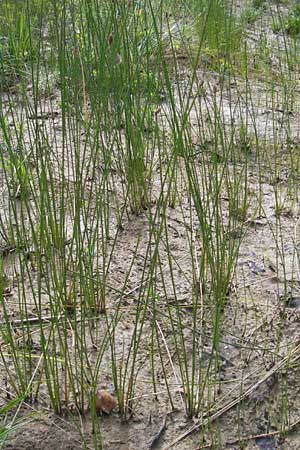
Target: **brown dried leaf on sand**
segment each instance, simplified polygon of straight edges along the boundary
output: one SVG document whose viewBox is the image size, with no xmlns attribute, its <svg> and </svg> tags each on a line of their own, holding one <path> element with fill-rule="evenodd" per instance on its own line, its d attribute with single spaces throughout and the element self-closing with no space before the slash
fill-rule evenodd
<svg viewBox="0 0 300 450">
<path fill-rule="evenodd" d="M 96 393 L 96 411 L 99 412 L 103 412 L 107 414 L 110 414 L 113 409 L 117 406 L 117 402 L 116 400 L 110 393 L 103 389 L 98 389 Z"/>
</svg>

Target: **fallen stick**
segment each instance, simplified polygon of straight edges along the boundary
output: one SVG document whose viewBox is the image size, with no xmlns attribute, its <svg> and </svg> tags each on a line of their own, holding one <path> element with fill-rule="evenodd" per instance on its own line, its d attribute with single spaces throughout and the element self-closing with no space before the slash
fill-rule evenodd
<svg viewBox="0 0 300 450">
<path fill-rule="evenodd" d="M 246 436 L 242 436 L 225 442 L 225 445 L 232 445 L 240 443 L 242 441 L 247 441 L 254 440 L 262 438 L 270 438 L 274 436 L 278 436 L 284 432 L 281 430 L 275 430 L 277 431 L 272 431 L 267 433 L 263 433 L 254 435 Z M 290 431 L 300 423 L 300 419 L 298 419 L 286 428 L 285 433 Z M 212 447 L 213 443 L 209 443 L 200 446 L 195 450 L 200 450 Z"/>
<path fill-rule="evenodd" d="M 293 363 L 297 361 L 300 357 L 300 343 L 295 348 L 290 351 L 288 355 L 284 357 L 281 361 L 274 366 L 259 380 L 255 384 L 251 386 L 235 399 L 230 402 L 226 404 L 213 414 L 206 418 L 197 422 L 189 429 L 169 444 L 161 449 L 164 450 L 168 450 L 177 444 L 209 423 L 211 423 L 245 399 L 251 394 L 262 384 L 267 380 L 275 373 L 288 363 Z"/>
</svg>

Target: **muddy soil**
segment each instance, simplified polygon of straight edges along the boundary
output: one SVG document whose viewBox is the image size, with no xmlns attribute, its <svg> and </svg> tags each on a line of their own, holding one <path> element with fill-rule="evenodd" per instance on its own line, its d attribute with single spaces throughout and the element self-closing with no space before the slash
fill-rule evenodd
<svg viewBox="0 0 300 450">
<path fill-rule="evenodd" d="M 192 302 L 193 294 L 191 253 L 189 247 L 190 232 L 186 224 L 191 211 L 190 199 L 183 179 L 180 190 L 181 206 L 169 207 L 165 218 L 168 232 L 161 235 L 160 252 L 162 272 L 157 274 L 156 288 L 161 300 L 157 311 L 164 357 L 164 368 L 156 355 L 156 394 L 153 389 L 151 363 L 148 355 L 152 326 L 152 316 L 147 317 L 138 356 L 139 371 L 135 383 L 132 416 L 127 423 L 122 423 L 118 409 L 98 417 L 104 448 L 118 450 L 175 448 L 181 450 L 206 448 L 261 450 L 300 449 L 300 431 L 297 425 L 300 415 L 300 385 L 298 353 L 292 354 L 290 363 L 282 364 L 288 352 L 299 343 L 300 290 L 299 253 L 300 249 L 299 218 L 297 190 L 291 196 L 286 147 L 292 143 L 298 156 L 300 102 L 295 101 L 291 109 L 287 108 L 280 84 L 275 85 L 271 95 L 264 82 L 257 81 L 251 87 L 251 113 L 256 119 L 250 119 L 247 89 L 243 80 L 229 80 L 226 88 L 220 86 L 214 74 L 204 71 L 198 77 L 205 79 L 204 92 L 192 109 L 190 116 L 196 153 L 205 149 L 210 155 L 210 136 L 196 127 L 199 111 L 206 108 L 207 118 L 212 114 L 216 100 L 226 129 L 238 128 L 247 120 L 248 130 L 247 142 L 251 149 L 248 187 L 251 199 L 244 222 L 243 234 L 232 288 L 223 313 L 218 356 L 214 355 L 213 344 L 214 307 L 204 303 L 202 317 L 197 326 L 203 349 L 198 362 L 204 372 L 208 369 L 216 381 L 205 389 L 203 408 L 193 420 L 186 417 L 185 409 L 186 401 L 181 381 L 178 357 L 172 336 L 173 331 L 167 314 L 168 306 L 177 299 L 183 307 L 181 319 L 188 355 L 193 351 Z M 116 214 L 112 212 L 110 227 L 113 236 L 118 234 L 112 255 L 107 281 L 107 310 L 113 310 L 125 281 L 127 295 L 123 295 L 122 319 L 116 329 L 117 340 L 116 351 L 121 364 L 124 353 L 129 352 L 134 325 L 133 315 L 143 284 L 142 272 L 150 239 L 148 211 L 138 215 L 131 215 L 123 220 L 121 231 Z M 22 409 L 24 418 L 33 411 L 39 414 L 29 423 L 11 432 L 4 448 L 12 450 L 93 449 L 93 432 L 88 410 L 83 416 L 75 411 L 65 416 L 55 415 L 51 410 L 44 382 L 37 402 L 25 402 Z M 20 319 L 16 277 L 24 276 L 24 294 L 27 304 L 27 313 L 35 317 L 35 303 L 31 293 L 40 283 L 33 266 L 30 277 L 21 271 L 22 257 L 9 252 L 2 257 L 9 290 L 5 301 L 12 321 Z M 61 112 L 58 99 L 43 105 L 41 124 L 50 141 L 55 139 L 55 151 L 59 150 Z M 110 351 L 105 351 L 101 366 L 99 384 L 115 395 L 111 374 Z M 267 158 L 273 159 L 276 175 L 257 163 L 255 145 L 263 143 Z M 0 374 L 1 406 L 7 403 L 10 387 L 6 374 L 3 369 Z M 106 322 L 101 313 L 96 319 L 98 330 L 94 337 L 99 344 L 105 335 Z M 97 360 L 97 345 L 87 336 L 87 343 L 91 364 Z M 160 119 L 162 128 L 167 127 L 168 103 L 161 106 Z M 7 193 L 3 188 L 1 217 L 5 224 L 8 200 Z M 153 215 L 160 190 L 159 177 L 153 183 Z M 53 171 L 61 172 L 61 156 L 53 152 Z M 280 190 L 282 210 L 279 228 L 275 197 Z M 168 267 L 167 242 L 175 262 L 171 279 Z M 39 338 L 33 330 L 31 344 L 40 355 Z M 74 219 L 66 206 L 66 219 L 71 236 Z M 86 184 L 87 196 L 97 183 L 97 174 L 91 174 L 91 185 Z M 173 408 L 170 403 L 164 378 L 168 380 L 173 393 Z M 44 315 L 49 315 L 49 300 L 46 295 L 42 297 Z M 69 195 L 71 199 L 74 180 L 68 170 Z M 281 145 L 275 156 L 271 145 L 276 139 Z M 65 155 L 66 169 L 72 156 L 72 148 Z M 89 219 L 82 217 L 82 228 L 91 226 Z M 121 187 L 116 182 L 114 196 L 121 195 Z M 200 227 L 194 210 L 194 232 Z M 202 251 L 195 240 L 195 253 Z M 282 430 L 282 418 L 286 413 L 285 428 Z M 101 254 L 95 256 L 101 269 Z M 240 239 L 238 233 L 229 239 Z M 257 196 L 262 205 L 257 209 Z M 240 166 L 244 162 L 242 148 Z M 130 278 L 125 280 L 131 265 Z M 137 235 L 140 240 L 137 252 Z"/>
</svg>

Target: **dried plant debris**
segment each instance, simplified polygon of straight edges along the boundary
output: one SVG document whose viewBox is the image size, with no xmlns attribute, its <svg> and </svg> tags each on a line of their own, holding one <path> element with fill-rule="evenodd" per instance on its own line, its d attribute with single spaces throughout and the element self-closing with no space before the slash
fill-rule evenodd
<svg viewBox="0 0 300 450">
<path fill-rule="evenodd" d="M 96 411 L 100 413 L 105 412 L 103 413 L 110 414 L 117 406 L 117 402 L 116 400 L 110 393 L 103 389 L 98 389 L 96 393 Z"/>
</svg>

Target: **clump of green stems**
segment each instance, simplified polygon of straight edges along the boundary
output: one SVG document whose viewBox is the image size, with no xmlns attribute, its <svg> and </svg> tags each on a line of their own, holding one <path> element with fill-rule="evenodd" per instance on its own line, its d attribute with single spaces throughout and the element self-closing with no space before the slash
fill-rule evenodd
<svg viewBox="0 0 300 450">
<path fill-rule="evenodd" d="M 6 33 L 10 40 L 20 29 L 22 48 L 0 47 L 16 71 L 24 63 L 31 73 L 28 79 L 19 80 L 17 95 L 8 89 L 0 104 L 2 202 L 6 206 L 0 221 L 1 248 L 7 248 L 14 269 L 10 271 L 6 252 L 1 256 L 0 285 L 2 322 L 0 360 L 6 372 L 7 381 L 16 398 L 37 401 L 46 393 L 51 406 L 58 415 L 74 409 L 80 414 L 91 412 L 95 448 L 103 448 L 95 400 L 96 389 L 105 377 L 111 380 L 118 400 L 118 411 L 123 422 L 130 420 L 136 401 L 146 393 L 139 376 L 148 375 L 155 399 L 163 387 L 171 408 L 175 410 L 180 400 L 188 417 L 197 416 L 211 401 L 214 405 L 220 370 L 219 347 L 224 316 L 230 296 L 240 247 L 251 211 L 262 211 L 262 164 L 270 161 L 259 141 L 257 124 L 253 118 L 253 100 L 250 86 L 248 50 L 245 44 L 243 79 L 235 79 L 234 64 L 242 31 L 234 14 L 220 1 L 177 3 L 197 18 L 191 28 L 198 38 L 187 45 L 184 33 L 179 47 L 186 52 L 188 75 L 182 83 L 182 68 L 178 61 L 178 34 L 174 37 L 175 26 L 167 12 L 168 2 L 111 0 L 86 2 L 45 0 L 36 2 L 35 14 L 31 16 L 30 1 Z M 237 103 L 242 121 L 228 129 L 222 108 L 223 93 L 239 82 L 244 96 Z M 176 210 L 181 231 L 175 230 L 185 244 L 185 258 L 177 257 L 171 221 Z M 199 75 L 199 69 L 205 68 L 208 49 L 216 58 L 214 81 Z M 279 213 L 272 233 L 277 244 L 278 262 L 285 263 Z M 249 194 L 249 167 L 255 165 L 259 180 L 254 207 Z M 58 82 L 50 98 L 40 94 L 41 73 L 51 85 L 53 72 Z M 183 282 L 187 284 L 188 304 L 183 304 L 179 292 Z M 16 291 L 15 307 L 10 303 L 6 280 Z M 285 80 L 286 104 L 292 103 L 291 86 Z M 203 364 L 204 344 L 210 345 L 209 362 Z M 296 172 L 300 167 L 291 151 L 291 164 Z M 279 210 L 279 188 L 274 184 L 276 205 Z M 0 69 L 1 84 L 7 76 L 3 65 Z M 134 232 L 128 241 L 127 232 L 134 226 Z M 278 149 L 274 142 L 276 161 Z"/>
</svg>

